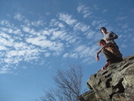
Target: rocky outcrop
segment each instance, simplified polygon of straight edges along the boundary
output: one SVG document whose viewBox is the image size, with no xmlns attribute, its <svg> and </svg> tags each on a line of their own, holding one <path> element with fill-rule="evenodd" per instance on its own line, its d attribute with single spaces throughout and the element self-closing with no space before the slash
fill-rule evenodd
<svg viewBox="0 0 134 101">
<path fill-rule="evenodd" d="M 95 94 L 93 90 L 89 90 L 91 91 L 88 91 L 78 97 L 78 101 L 96 101 L 96 99 Z"/>
<path fill-rule="evenodd" d="M 124 58 L 122 62 L 112 64 L 106 68 L 106 69 L 95 74 L 90 76 L 90 78 L 87 83 L 88 87 L 92 90 L 89 92 L 92 92 L 91 94 L 93 95 L 94 93 L 94 98 L 91 99 L 93 100 L 89 100 L 85 98 L 86 101 L 134 101 L 134 55 Z M 82 95 L 84 99 L 85 95 L 91 96 L 90 95 L 90 93 L 88 94 Z M 85 100 L 80 100 L 83 101 Z"/>
</svg>

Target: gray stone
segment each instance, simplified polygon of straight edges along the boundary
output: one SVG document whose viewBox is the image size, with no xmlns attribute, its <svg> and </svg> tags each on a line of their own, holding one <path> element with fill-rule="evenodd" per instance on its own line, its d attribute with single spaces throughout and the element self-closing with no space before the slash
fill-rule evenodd
<svg viewBox="0 0 134 101">
<path fill-rule="evenodd" d="M 134 55 L 124 58 L 122 62 L 112 64 L 105 69 L 105 70 L 97 72 L 96 74 L 90 76 L 90 78 L 87 83 L 88 86 L 92 93 L 93 95 L 94 93 L 94 98 L 90 99 L 91 100 L 86 99 L 86 101 L 134 101 Z"/>
</svg>

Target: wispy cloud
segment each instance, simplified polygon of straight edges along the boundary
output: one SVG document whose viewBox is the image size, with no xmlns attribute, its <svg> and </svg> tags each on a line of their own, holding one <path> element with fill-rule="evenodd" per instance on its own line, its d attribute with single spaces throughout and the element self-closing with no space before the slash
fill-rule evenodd
<svg viewBox="0 0 134 101">
<path fill-rule="evenodd" d="M 34 26 L 39 27 L 37 26 L 42 26 L 46 23 L 41 20 L 34 21 L 30 21 L 27 19 L 25 19 L 27 18 L 19 13 L 17 13 L 14 15 L 14 19 L 24 22 L 27 26 Z"/>
<path fill-rule="evenodd" d="M 0 44 L 0 49 L 2 52 L 0 53 L 1 55 L 1 62 L 3 66 L 0 70 L 0 74 L 5 73 L 10 73 L 11 68 L 10 70 L 9 68 L 13 66 L 11 65 L 16 65 L 16 66 L 22 61 L 28 62 L 40 59 L 41 58 L 40 55 L 44 53 L 44 57 L 50 57 L 51 55 L 56 56 L 61 54 L 64 49 L 64 43 L 60 41 L 58 41 L 60 35 L 60 40 L 65 40 L 68 42 L 72 39 L 67 39 L 71 36 L 67 36 L 66 32 L 58 30 L 55 32 L 57 30 L 53 30 L 53 28 L 48 28 L 37 30 L 36 30 L 31 26 L 34 26 L 39 27 L 37 26 L 42 25 L 46 22 L 41 21 L 37 21 L 33 22 L 26 19 L 27 18 L 19 14 L 14 15 L 14 19 L 18 20 L 22 23 L 21 25 L 16 27 L 10 22 L 6 20 L 2 20 L 0 23 L 0 25 L 3 27 L 0 27 L 0 39 L 1 37 Z M 56 29 L 63 28 L 64 26 L 63 24 L 59 22 Z M 61 34 L 64 32 L 66 34 Z"/>
<path fill-rule="evenodd" d="M 90 16 L 91 18 L 92 12 L 91 10 L 90 12 L 90 8 L 85 6 L 86 5 L 79 4 L 78 8 L 77 6 L 77 11 L 80 13 L 82 13 L 84 18 L 86 18 Z"/>
<path fill-rule="evenodd" d="M 9 28 L 14 28 L 14 24 L 12 24 L 7 20 L 2 20 L 0 23 L 2 26 L 11 27 Z"/>
<path fill-rule="evenodd" d="M 108 9 L 106 9 L 101 12 L 104 13 L 108 11 Z"/>
<path fill-rule="evenodd" d="M 74 24 L 78 21 L 75 19 L 70 15 L 62 13 L 59 13 L 59 20 L 61 20 L 65 22 L 67 23 L 65 24 L 72 25 Z"/>
<path fill-rule="evenodd" d="M 3 67 L 1 68 L 0 69 L 0 74 L 11 73 L 12 73 L 9 68 Z"/>
<path fill-rule="evenodd" d="M 128 17 L 126 16 L 120 16 L 116 18 L 116 21 L 121 21 L 126 19 Z"/>
<path fill-rule="evenodd" d="M 51 26 L 58 26 L 60 28 L 64 28 L 65 26 L 65 25 L 56 19 L 52 19 L 50 25 Z"/>
<path fill-rule="evenodd" d="M 22 21 L 25 17 L 20 14 L 21 13 L 16 13 L 14 17 L 16 19 Z"/>
<path fill-rule="evenodd" d="M 75 24 L 74 29 L 75 30 L 79 30 L 83 32 L 87 31 L 88 29 L 89 31 L 90 26 L 88 25 L 86 25 L 80 22 L 79 22 Z"/>
</svg>

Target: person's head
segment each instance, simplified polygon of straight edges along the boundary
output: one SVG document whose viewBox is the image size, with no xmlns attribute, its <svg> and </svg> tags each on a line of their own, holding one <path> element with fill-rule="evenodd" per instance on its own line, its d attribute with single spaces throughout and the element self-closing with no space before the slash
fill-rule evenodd
<svg viewBox="0 0 134 101">
<path fill-rule="evenodd" d="M 98 45 L 103 47 L 106 43 L 107 42 L 103 39 L 101 39 L 100 41 L 99 39 Z"/>
<path fill-rule="evenodd" d="M 107 33 L 107 29 L 105 27 L 101 27 L 100 30 L 103 34 L 106 34 Z"/>
</svg>

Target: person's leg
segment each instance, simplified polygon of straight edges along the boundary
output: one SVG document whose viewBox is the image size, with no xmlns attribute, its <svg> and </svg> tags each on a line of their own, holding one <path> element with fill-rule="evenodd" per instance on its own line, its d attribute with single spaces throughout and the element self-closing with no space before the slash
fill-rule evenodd
<svg viewBox="0 0 134 101">
<path fill-rule="evenodd" d="M 122 61 L 122 58 L 120 58 L 115 55 L 109 51 L 105 49 L 103 49 L 102 52 L 104 55 L 108 63 L 109 61 L 110 64 L 113 63 Z"/>
</svg>

